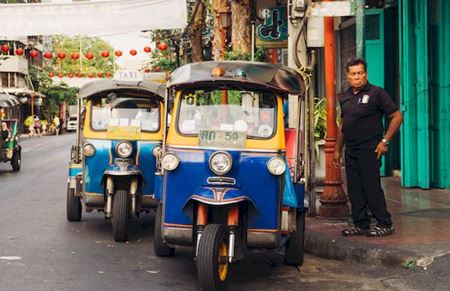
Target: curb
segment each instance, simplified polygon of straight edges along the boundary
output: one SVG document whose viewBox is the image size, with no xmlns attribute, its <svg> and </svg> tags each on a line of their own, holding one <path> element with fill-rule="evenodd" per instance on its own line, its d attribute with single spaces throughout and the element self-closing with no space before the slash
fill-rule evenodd
<svg viewBox="0 0 450 291">
<path fill-rule="evenodd" d="M 412 262 L 416 263 L 424 257 L 414 252 L 385 246 L 381 247 L 373 244 L 367 244 L 343 238 L 335 238 L 306 228 L 305 239 L 305 252 L 310 254 L 328 259 L 332 259 L 341 261 L 346 260 L 350 260 L 369 264 L 405 268 L 405 265 Z"/>
</svg>

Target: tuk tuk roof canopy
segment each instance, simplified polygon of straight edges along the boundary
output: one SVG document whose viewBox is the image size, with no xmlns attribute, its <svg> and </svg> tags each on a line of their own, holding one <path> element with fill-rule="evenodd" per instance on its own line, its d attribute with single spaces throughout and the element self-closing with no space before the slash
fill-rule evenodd
<svg viewBox="0 0 450 291">
<path fill-rule="evenodd" d="M 16 96 L 7 94 L 0 94 L 0 107 L 3 108 L 18 106 L 20 105 L 20 102 Z"/>
<path fill-rule="evenodd" d="M 88 83 L 81 87 L 79 92 L 78 97 L 82 99 L 99 94 L 103 92 L 119 91 L 132 90 L 139 90 L 149 92 L 163 99 L 165 95 L 165 85 L 161 83 L 146 81 L 132 82 L 128 82 L 113 80 L 97 80 Z"/>
<path fill-rule="evenodd" d="M 238 61 L 210 61 L 206 62 L 192 63 L 183 66 L 175 70 L 171 75 L 167 86 L 171 88 L 176 88 L 188 85 L 195 87 L 207 87 L 225 84 L 243 85 L 247 87 L 252 87 L 256 89 L 265 89 L 274 90 L 280 93 L 286 93 L 299 95 L 305 93 L 305 82 L 301 75 L 291 68 L 275 64 L 258 62 Z M 219 76 L 212 73 L 214 68 L 223 68 L 223 75 Z"/>
</svg>

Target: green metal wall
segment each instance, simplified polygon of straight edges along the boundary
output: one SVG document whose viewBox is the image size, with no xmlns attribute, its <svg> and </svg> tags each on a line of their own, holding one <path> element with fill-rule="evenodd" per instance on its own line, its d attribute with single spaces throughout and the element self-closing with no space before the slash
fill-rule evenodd
<svg viewBox="0 0 450 291">
<path fill-rule="evenodd" d="M 449 20 L 443 11 L 450 11 L 448 1 L 442 0 L 404 0 L 399 2 L 399 17 L 400 83 L 401 105 L 405 120 L 401 130 L 401 158 L 402 184 L 406 187 L 420 187 L 426 189 L 434 187 L 450 188 L 449 169 L 450 160 L 449 125 L 450 96 L 449 91 L 449 75 L 448 71 L 449 63 L 448 55 L 449 35 L 446 31 L 449 26 Z"/>
</svg>

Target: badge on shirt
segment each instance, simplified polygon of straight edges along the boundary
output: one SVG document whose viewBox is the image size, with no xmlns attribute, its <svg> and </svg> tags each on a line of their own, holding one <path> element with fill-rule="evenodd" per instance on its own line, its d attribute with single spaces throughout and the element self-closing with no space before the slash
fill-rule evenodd
<svg viewBox="0 0 450 291">
<path fill-rule="evenodd" d="M 365 104 L 368 103 L 370 96 L 366 94 L 364 94 L 361 100 L 361 103 Z"/>
</svg>

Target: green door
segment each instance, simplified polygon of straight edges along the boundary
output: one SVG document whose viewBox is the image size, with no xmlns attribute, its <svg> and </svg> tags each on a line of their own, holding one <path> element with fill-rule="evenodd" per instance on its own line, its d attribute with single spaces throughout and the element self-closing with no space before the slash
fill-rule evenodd
<svg viewBox="0 0 450 291">
<path fill-rule="evenodd" d="M 395 52 L 397 44 L 395 40 L 396 36 L 396 29 L 392 29 L 396 22 L 394 9 L 365 9 L 365 41 L 366 59 L 368 66 L 369 82 L 385 89 L 398 105 L 398 93 L 395 89 L 398 82 L 398 76 L 395 64 L 397 56 Z M 399 168 L 399 164 L 394 166 L 394 161 L 398 161 L 399 148 L 398 150 L 399 139 L 395 137 L 390 146 L 390 149 L 387 155 L 383 156 L 383 162 L 380 171 L 382 176 L 386 176 L 391 175 L 394 168 Z M 389 121 L 387 117 L 384 124 L 388 124 Z"/>
<path fill-rule="evenodd" d="M 401 106 L 404 116 L 404 123 L 401 130 L 402 148 L 401 153 L 402 185 L 408 187 L 414 187 L 418 186 L 425 189 L 430 188 L 430 153 L 429 114 L 428 51 L 428 15 L 427 0 L 414 0 L 410 1 L 400 1 L 399 17 L 400 42 L 400 78 Z"/>
</svg>

